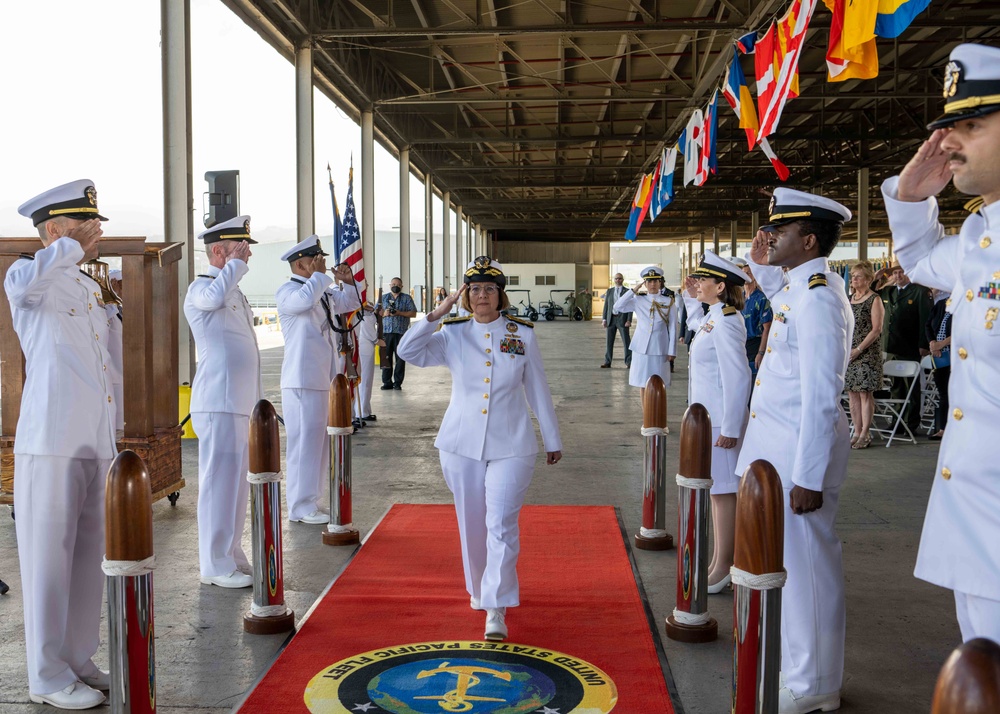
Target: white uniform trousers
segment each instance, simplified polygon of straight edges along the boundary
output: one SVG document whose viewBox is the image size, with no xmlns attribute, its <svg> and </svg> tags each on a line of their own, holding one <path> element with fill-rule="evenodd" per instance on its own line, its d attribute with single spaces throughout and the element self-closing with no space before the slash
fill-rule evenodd
<svg viewBox="0 0 1000 714">
<path fill-rule="evenodd" d="M 249 569 L 249 562 L 241 544 L 249 498 L 249 484 L 246 477 L 249 469 L 249 416 L 222 412 L 194 412 L 192 416 L 192 424 L 199 438 L 199 474 L 198 519 L 200 571 L 202 577 L 228 575 L 241 567 Z"/>
<path fill-rule="evenodd" d="M 110 460 L 86 459 L 18 454 L 15 461 L 15 492 L 16 528 L 22 585 L 29 690 L 36 694 L 48 694 L 65 688 L 82 676 L 94 674 L 96 669 L 91 659 L 98 648 L 104 576 L 100 566 L 105 550 L 105 486 Z"/>
<path fill-rule="evenodd" d="M 353 418 L 362 418 L 373 414 L 371 403 L 371 398 L 375 369 L 375 353 L 373 348 L 369 353 L 363 345 L 359 350 L 359 367 L 361 377 L 360 386 L 360 392 L 361 414 L 358 413 L 358 398 L 355 399 L 353 407 Z"/>
<path fill-rule="evenodd" d="M 787 572 L 787 580 L 782 595 L 781 625 L 782 671 L 785 685 L 798 695 L 819 695 L 841 690 L 843 675 L 846 620 L 841 543 L 834 528 L 839 502 L 839 489 L 823 490 L 823 507 L 809 514 L 795 515 L 789 507 L 789 490 L 784 488 L 784 565 Z"/>
<path fill-rule="evenodd" d="M 329 477 L 329 437 L 327 433 L 329 392 L 320 390 L 282 388 L 282 404 L 286 433 L 286 476 L 289 519 L 300 519 L 320 509 L 322 505 L 323 484 Z"/>
<path fill-rule="evenodd" d="M 967 642 L 978 637 L 984 637 L 1000 644 L 1000 601 L 955 591 L 956 610 L 963 641 Z"/>
<path fill-rule="evenodd" d="M 479 599 L 483 608 L 513 607 L 519 605 L 519 589 L 516 566 L 519 550 L 519 534 L 518 517 L 534 471 L 535 455 L 484 461 L 475 460 L 445 451 L 439 451 L 445 480 L 454 497 L 461 541 L 466 586 L 470 595 Z"/>
</svg>

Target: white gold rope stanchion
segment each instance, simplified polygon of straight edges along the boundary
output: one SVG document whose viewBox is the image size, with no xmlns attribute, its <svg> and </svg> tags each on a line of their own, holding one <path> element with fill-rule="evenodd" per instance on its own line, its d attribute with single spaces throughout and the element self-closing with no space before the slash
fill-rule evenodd
<svg viewBox="0 0 1000 714">
<path fill-rule="evenodd" d="M 666 619 L 665 632 L 670 639 L 687 643 L 701 643 L 713 641 L 718 637 L 718 622 L 710 616 L 708 609 L 708 516 L 711 485 L 712 424 L 708 413 L 702 404 L 694 403 L 686 410 L 681 422 L 679 452 L 679 468 L 675 478 L 678 490 L 678 543 L 676 607 Z"/>
<path fill-rule="evenodd" d="M 106 576 L 109 630 L 109 648 L 111 683 L 108 696 L 111 711 L 132 714 L 156 714 L 156 691 L 153 606 L 153 570 L 155 566 L 152 524 L 152 492 L 148 471 L 142 459 L 134 452 L 125 450 L 115 458 L 107 475 L 105 499 L 105 519 L 106 555 L 101 567 Z"/>
<path fill-rule="evenodd" d="M 322 535 L 323 544 L 337 546 L 354 545 L 360 542 L 359 530 L 352 525 L 352 450 L 351 441 L 353 432 L 350 390 L 349 383 L 345 375 L 338 374 L 331 383 L 329 394 L 327 431 L 330 439 L 330 521 Z"/>
<path fill-rule="evenodd" d="M 741 480 L 737 498 L 734 564 L 730 570 L 733 587 L 734 626 L 733 713 L 756 714 L 760 712 L 777 712 L 781 655 L 780 639 L 781 595 L 786 578 L 783 562 L 783 540 L 784 510 L 781 482 L 772 465 L 766 461 L 758 460 L 750 464 Z"/>
<path fill-rule="evenodd" d="M 254 407 L 250 420 L 250 469 L 246 477 L 251 486 L 251 506 L 253 569 L 253 600 L 249 611 L 244 614 L 244 630 L 250 634 L 274 634 L 294 630 L 294 613 L 286 607 L 284 600 L 281 503 L 280 439 L 277 414 L 268 400 L 260 400 Z"/>
<path fill-rule="evenodd" d="M 666 550 L 673 547 L 673 539 L 667 530 L 665 497 L 666 485 L 666 439 L 669 432 L 666 426 L 667 416 L 666 390 L 662 378 L 654 374 L 649 379 L 644 390 L 643 401 L 643 423 L 640 431 L 645 443 L 643 471 L 643 493 L 641 526 L 634 537 L 634 547 L 645 550 Z"/>
</svg>

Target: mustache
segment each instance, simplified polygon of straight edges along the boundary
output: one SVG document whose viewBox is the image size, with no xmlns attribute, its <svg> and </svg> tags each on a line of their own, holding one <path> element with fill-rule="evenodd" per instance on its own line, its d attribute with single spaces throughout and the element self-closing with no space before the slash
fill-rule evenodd
<svg viewBox="0 0 1000 714">
<path fill-rule="evenodd" d="M 949 161 L 954 161 L 962 163 L 966 163 L 967 159 L 964 155 L 957 153 L 951 153 L 949 157 Z"/>
</svg>

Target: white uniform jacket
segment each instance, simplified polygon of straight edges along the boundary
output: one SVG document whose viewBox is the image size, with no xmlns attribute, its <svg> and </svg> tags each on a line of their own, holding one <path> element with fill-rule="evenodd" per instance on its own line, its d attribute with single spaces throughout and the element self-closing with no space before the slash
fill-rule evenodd
<svg viewBox="0 0 1000 714">
<path fill-rule="evenodd" d="M 632 312 L 635 330 L 631 340 L 630 349 L 641 354 L 664 355 L 675 356 L 676 352 L 678 315 L 676 294 L 660 295 L 637 294 L 632 290 L 628 290 L 614 303 L 613 314 Z M 654 306 L 654 301 L 661 307 L 658 311 Z M 661 316 L 661 312 L 667 315 L 666 321 Z"/>
<path fill-rule="evenodd" d="M 364 310 L 364 318 L 360 323 L 355 331 L 356 338 L 358 342 L 360 353 L 367 354 L 374 354 L 376 344 L 377 340 L 378 320 L 373 311 Z"/>
<path fill-rule="evenodd" d="M 123 323 L 121 310 L 116 303 L 105 303 L 105 309 L 109 325 L 109 354 L 112 360 L 108 366 L 108 376 L 113 386 L 116 408 L 116 430 L 122 430 L 124 425 L 124 405 L 123 386 L 124 382 L 123 357 Z"/>
<path fill-rule="evenodd" d="M 435 442 L 438 449 L 476 460 L 489 460 L 537 454 L 537 440 L 528 410 L 529 404 L 538 420 L 545 450 L 549 452 L 562 450 L 558 425 L 541 356 L 532 327 L 503 317 L 487 324 L 479 323 L 470 317 L 447 322 L 435 333 L 438 323 L 422 320 L 414 323 L 401 340 L 397 351 L 400 358 L 418 367 L 447 366 L 452 374 L 451 399 Z"/>
<path fill-rule="evenodd" d="M 1000 228 L 1000 203 L 992 203 L 966 219 L 958 236 L 946 236 L 938 221 L 938 203 L 933 197 L 919 203 L 897 201 L 898 177 L 891 177 L 882 186 L 896 254 L 907 275 L 921 285 L 951 291 L 949 311 L 953 313 L 949 397 L 951 411 L 941 446 L 921 539 L 915 573 L 921 579 L 974 596 L 1000 600 L 1000 466 L 996 451 L 997 426 L 1000 422 Z"/>
<path fill-rule="evenodd" d="M 774 466 L 786 491 L 796 485 L 815 491 L 839 488 L 845 479 L 850 444 L 848 422 L 841 406 L 841 399 L 853 332 L 854 320 L 842 277 L 828 270 L 827 258 L 815 258 L 785 273 L 779 268 L 751 263 L 753 274 L 770 302 L 774 313 L 766 350 L 753 391 L 750 419 L 737 465 L 737 474 L 742 474 L 750 463 L 757 459 L 766 459 Z M 811 279 L 821 273 L 826 282 Z"/>
<path fill-rule="evenodd" d="M 260 372 L 260 357 L 253 325 L 253 312 L 237 283 L 249 271 L 246 262 L 233 258 L 221 269 L 210 266 L 205 276 L 199 276 L 190 284 L 184 303 L 184 312 L 195 340 L 198 352 L 197 371 L 192 385 L 191 412 L 221 412 L 248 416 L 263 393 Z"/>
<path fill-rule="evenodd" d="M 741 313 L 734 308 L 727 308 L 721 301 L 711 306 L 707 315 L 703 313 L 700 301 L 685 296 L 689 328 L 699 333 L 692 344 L 689 365 L 689 403 L 701 403 L 708 411 L 714 427 L 720 427 L 722 436 L 738 438 L 743 435 L 749 415 L 747 405 L 750 395 L 751 373 L 746 355 L 746 328 Z"/>
<path fill-rule="evenodd" d="M 109 351 L 110 321 L 100 300 L 101 290 L 97 283 L 80 271 L 77 264 L 85 256 L 79 242 L 64 236 L 37 252 L 33 258 L 14 261 L 3 284 L 11 307 L 14 328 L 19 337 L 26 364 L 26 375 L 13 453 L 88 459 L 112 459 L 116 456 L 114 391 L 111 379 L 112 360 Z"/>
<path fill-rule="evenodd" d="M 323 303 L 324 297 L 330 310 L 330 317 L 357 309 L 361 304 L 352 285 L 345 290 L 330 288 L 334 280 L 326 273 L 314 273 L 308 280 L 295 276 L 279 287 L 276 293 L 276 303 L 285 343 L 280 385 L 282 389 L 296 388 L 328 391 L 338 368 L 339 334 L 332 330 Z"/>
</svg>

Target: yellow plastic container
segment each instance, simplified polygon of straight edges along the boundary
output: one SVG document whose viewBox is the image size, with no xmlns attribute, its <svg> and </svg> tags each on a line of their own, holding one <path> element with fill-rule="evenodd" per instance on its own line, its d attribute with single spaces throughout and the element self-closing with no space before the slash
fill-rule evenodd
<svg viewBox="0 0 1000 714">
<path fill-rule="evenodd" d="M 179 422 L 190 416 L 191 387 L 185 383 L 179 386 Z M 184 425 L 181 437 L 183 439 L 192 439 L 197 437 L 190 418 Z"/>
</svg>

